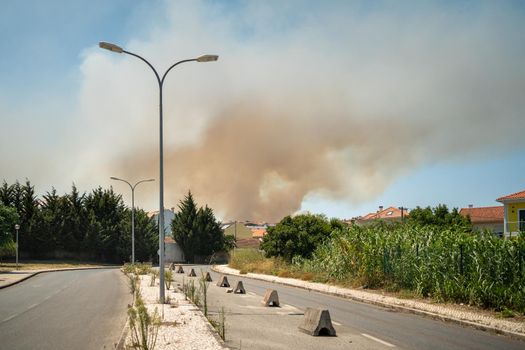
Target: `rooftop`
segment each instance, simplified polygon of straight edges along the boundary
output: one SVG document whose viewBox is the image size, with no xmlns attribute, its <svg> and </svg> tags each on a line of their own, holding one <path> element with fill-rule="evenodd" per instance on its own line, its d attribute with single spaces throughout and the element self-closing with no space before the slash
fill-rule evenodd
<svg viewBox="0 0 525 350">
<path fill-rule="evenodd" d="M 459 213 L 465 217 L 469 216 L 472 223 L 474 224 L 478 223 L 482 223 L 503 222 L 504 218 L 504 206 L 493 206 L 491 207 L 482 207 L 462 208 Z"/>
<path fill-rule="evenodd" d="M 496 201 L 502 202 L 506 201 L 511 200 L 525 199 L 525 190 L 518 192 L 504 196 L 498 198 Z"/>
</svg>

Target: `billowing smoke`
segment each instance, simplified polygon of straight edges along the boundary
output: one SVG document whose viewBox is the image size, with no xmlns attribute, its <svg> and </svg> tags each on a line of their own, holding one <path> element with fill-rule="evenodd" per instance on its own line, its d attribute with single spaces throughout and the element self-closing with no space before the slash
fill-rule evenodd
<svg viewBox="0 0 525 350">
<path fill-rule="evenodd" d="M 221 209 L 222 214 L 229 218 L 267 220 L 273 221 L 298 210 L 305 195 L 312 191 L 319 191 L 333 198 L 351 198 L 355 200 L 380 192 L 399 170 L 415 164 L 414 153 L 410 148 L 420 144 L 426 133 L 424 129 L 390 121 L 383 122 L 381 126 L 373 126 L 345 115 L 326 115 L 316 120 L 291 108 L 274 111 L 267 110 L 260 101 L 253 100 L 222 111 L 221 116 L 212 120 L 204 132 L 200 142 L 167 152 L 165 159 L 167 191 L 168 200 L 174 201 L 189 188 L 213 207 Z M 153 151 L 128 157 L 124 168 L 137 167 L 146 171 L 138 174 L 144 177 L 159 165 Z"/>
<path fill-rule="evenodd" d="M 523 23 L 512 9 L 492 4 L 472 5 L 467 16 L 462 7 L 438 8 L 428 5 L 410 9 L 362 9 L 342 3 L 314 9 L 283 8 L 263 2 L 247 5 L 233 13 L 201 3 L 166 6 L 167 23 L 153 29 L 151 38 L 127 43 L 128 50 L 148 54 L 157 66 L 166 67 L 176 58 L 192 57 L 204 53 L 220 54 L 220 62 L 182 66 L 168 76 L 165 88 L 165 158 L 166 206 L 175 205 L 189 189 L 193 191 L 201 204 L 208 203 L 224 218 L 274 221 L 301 208 L 305 196 L 313 194 L 356 202 L 377 196 L 399 176 L 419 167 L 444 160 L 494 156 L 525 143 L 521 134 L 525 127 L 525 84 Z M 80 172 L 85 179 L 101 173 L 134 179 L 157 177 L 158 167 L 156 88 L 148 68 L 133 58 L 88 51 L 82 69 L 85 78 L 80 98 L 84 130 L 92 130 L 87 141 L 90 147 L 81 157 L 87 163 Z M 155 207 L 156 191 L 149 190 L 142 198 Z"/>
</svg>

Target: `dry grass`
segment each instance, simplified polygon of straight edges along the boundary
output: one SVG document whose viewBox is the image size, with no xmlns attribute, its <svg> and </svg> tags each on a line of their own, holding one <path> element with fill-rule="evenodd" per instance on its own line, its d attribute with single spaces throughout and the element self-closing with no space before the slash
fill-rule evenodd
<svg viewBox="0 0 525 350">
<path fill-rule="evenodd" d="M 66 268 L 89 267 L 93 267 L 104 266 L 104 264 L 98 263 L 89 262 L 69 261 L 26 261 L 22 262 L 19 262 L 19 266 L 18 270 L 22 271 L 29 270 L 36 270 L 59 269 Z M 6 272 L 17 271 L 16 264 L 15 262 L 0 262 L 0 272 Z"/>
</svg>

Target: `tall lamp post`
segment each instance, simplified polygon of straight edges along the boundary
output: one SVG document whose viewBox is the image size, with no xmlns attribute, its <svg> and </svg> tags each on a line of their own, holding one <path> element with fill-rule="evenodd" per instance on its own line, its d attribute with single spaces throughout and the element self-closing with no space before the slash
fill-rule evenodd
<svg viewBox="0 0 525 350">
<path fill-rule="evenodd" d="M 162 304 L 165 300 L 164 281 L 164 207 L 163 184 L 163 84 L 167 74 L 176 66 L 182 63 L 191 62 L 205 62 L 216 61 L 219 57 L 216 55 L 204 55 L 197 58 L 182 60 L 170 66 L 165 72 L 161 78 L 157 71 L 150 62 L 149 62 L 144 58 L 134 53 L 125 50 L 119 46 L 106 42 L 100 42 L 98 47 L 117 53 L 124 53 L 135 57 L 141 60 L 149 66 L 154 73 L 158 83 L 159 89 L 159 169 L 159 251 L 159 278 L 160 292 L 159 299 Z"/>
<path fill-rule="evenodd" d="M 18 234 L 20 227 L 20 225 L 19 224 L 15 224 L 16 236 L 16 269 L 20 268 L 19 267 L 18 265 L 19 255 L 19 247 Z"/>
<path fill-rule="evenodd" d="M 110 179 L 124 182 L 130 186 L 132 193 L 132 246 L 132 264 L 136 263 L 135 262 L 135 237 L 134 216 L 134 191 L 137 186 L 141 183 L 154 181 L 154 179 L 148 179 L 139 181 L 133 185 L 129 182 L 123 179 L 118 178 L 114 177 L 110 177 Z"/>
</svg>

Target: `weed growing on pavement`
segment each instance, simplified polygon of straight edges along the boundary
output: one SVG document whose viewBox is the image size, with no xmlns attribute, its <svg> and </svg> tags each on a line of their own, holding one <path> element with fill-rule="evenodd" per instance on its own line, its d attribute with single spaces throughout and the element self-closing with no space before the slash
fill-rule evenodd
<svg viewBox="0 0 525 350">
<path fill-rule="evenodd" d="M 173 281 L 173 274 L 171 270 L 166 270 L 164 276 L 166 288 L 169 290 Z"/>
<path fill-rule="evenodd" d="M 155 286 L 155 283 L 156 279 L 159 275 L 159 271 L 155 269 L 151 269 L 150 276 L 151 277 L 150 282 L 150 286 Z"/>
<path fill-rule="evenodd" d="M 220 307 L 222 308 L 219 311 L 218 320 L 214 320 L 210 318 L 208 318 L 208 319 L 210 323 L 217 331 L 222 340 L 225 341 L 226 325 L 226 320 L 224 307 Z"/>
<path fill-rule="evenodd" d="M 137 293 L 136 301 L 134 306 L 128 309 L 129 323 L 131 333 L 132 349 L 150 350 L 154 349 L 156 342 L 159 328 L 161 323 L 161 319 L 158 313 L 158 309 L 156 307 L 152 315 L 150 315 L 139 293 Z"/>
<path fill-rule="evenodd" d="M 130 294 L 132 294 L 133 298 L 133 305 L 135 301 L 135 296 L 140 293 L 139 276 L 134 274 L 129 274 L 127 275 L 128 279 L 128 287 L 129 285 Z"/>
<path fill-rule="evenodd" d="M 209 285 L 209 281 L 208 283 L 203 275 L 199 281 L 200 285 L 200 289 L 202 296 L 202 304 L 204 316 L 207 317 L 208 315 L 207 295 Z"/>
<path fill-rule="evenodd" d="M 135 266 L 135 273 L 139 275 L 145 275 L 149 274 L 152 270 L 152 268 L 151 263 L 136 263 Z"/>
</svg>

